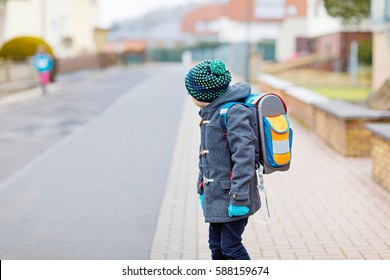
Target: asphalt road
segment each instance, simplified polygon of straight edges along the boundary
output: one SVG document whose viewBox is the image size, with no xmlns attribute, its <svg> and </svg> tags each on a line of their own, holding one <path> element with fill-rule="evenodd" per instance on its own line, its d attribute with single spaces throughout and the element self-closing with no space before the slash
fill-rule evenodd
<svg viewBox="0 0 390 280">
<path fill-rule="evenodd" d="M 148 259 L 175 140 L 182 104 L 186 97 L 183 84 L 184 70 L 179 64 L 141 66 L 103 73 L 89 79 L 66 85 L 59 91 L 0 113 L 0 259 Z"/>
</svg>

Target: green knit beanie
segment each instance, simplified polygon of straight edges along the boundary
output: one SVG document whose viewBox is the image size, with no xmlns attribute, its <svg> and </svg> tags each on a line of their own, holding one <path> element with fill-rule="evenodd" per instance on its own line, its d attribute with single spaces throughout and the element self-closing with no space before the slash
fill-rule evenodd
<svg viewBox="0 0 390 280">
<path fill-rule="evenodd" d="M 185 81 L 185 85 L 187 89 L 189 94 L 197 100 L 203 102 L 212 102 L 221 95 L 225 93 L 230 83 L 232 78 L 230 73 L 227 69 L 223 61 L 217 59 L 212 61 L 210 60 L 205 60 L 201 62 L 196 65 L 186 74 Z"/>
</svg>

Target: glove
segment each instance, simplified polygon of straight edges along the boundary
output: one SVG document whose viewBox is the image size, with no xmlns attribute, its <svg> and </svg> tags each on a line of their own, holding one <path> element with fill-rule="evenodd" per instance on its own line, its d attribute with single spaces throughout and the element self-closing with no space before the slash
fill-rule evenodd
<svg viewBox="0 0 390 280">
<path fill-rule="evenodd" d="M 237 216 L 241 216 L 245 215 L 249 212 L 249 208 L 246 206 L 235 206 L 230 204 L 230 206 L 228 208 L 228 213 L 229 217 Z"/>
<path fill-rule="evenodd" d="M 200 194 L 199 196 L 201 207 L 202 205 L 202 209 L 204 209 L 204 194 Z"/>
</svg>

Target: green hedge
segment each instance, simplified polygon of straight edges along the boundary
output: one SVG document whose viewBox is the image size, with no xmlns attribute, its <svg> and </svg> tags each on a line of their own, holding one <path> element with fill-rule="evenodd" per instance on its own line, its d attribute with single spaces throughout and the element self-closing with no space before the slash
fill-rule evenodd
<svg viewBox="0 0 390 280">
<path fill-rule="evenodd" d="M 54 58 L 54 54 L 50 46 L 43 39 L 35 37 L 27 36 L 22 37 L 17 37 L 8 41 L 4 43 L 0 50 L 0 58 L 11 60 L 24 60 L 29 57 L 34 55 L 37 51 L 38 46 L 43 45 L 45 46 L 47 52 Z"/>
<path fill-rule="evenodd" d="M 358 55 L 358 59 L 360 64 L 361 63 L 367 65 L 371 65 L 372 63 L 372 40 L 368 40 L 368 41 L 359 42 Z"/>
</svg>

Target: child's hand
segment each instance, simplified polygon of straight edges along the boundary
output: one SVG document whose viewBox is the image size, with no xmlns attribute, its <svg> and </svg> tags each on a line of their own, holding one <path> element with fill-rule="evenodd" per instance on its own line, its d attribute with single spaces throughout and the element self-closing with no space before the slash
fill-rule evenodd
<svg viewBox="0 0 390 280">
<path fill-rule="evenodd" d="M 200 194 L 199 196 L 201 207 L 202 205 L 202 209 L 204 209 L 204 194 Z"/>
<path fill-rule="evenodd" d="M 246 206 L 238 206 L 230 205 L 228 208 L 228 213 L 229 217 L 237 216 L 241 216 L 245 215 L 249 212 L 249 208 Z"/>
</svg>

